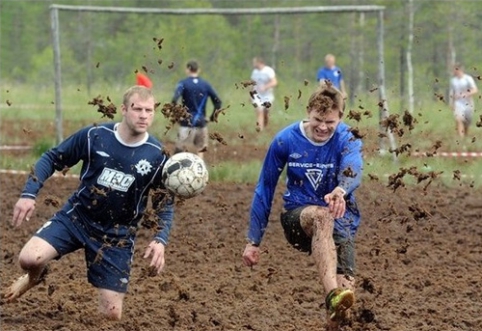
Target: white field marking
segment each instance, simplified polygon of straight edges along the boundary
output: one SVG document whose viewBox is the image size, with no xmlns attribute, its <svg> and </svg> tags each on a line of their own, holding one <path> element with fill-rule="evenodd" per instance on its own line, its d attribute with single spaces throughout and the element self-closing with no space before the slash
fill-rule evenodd
<svg viewBox="0 0 482 331">
<path fill-rule="evenodd" d="M 0 148 L 0 150 L 28 150 L 32 149 L 32 146 L 24 146 L 6 145 L 1 145 Z"/>
<path fill-rule="evenodd" d="M 434 154 L 430 153 L 430 156 L 435 157 L 454 157 L 456 158 L 461 157 L 459 158 L 468 157 L 482 157 L 482 152 L 435 152 Z M 422 157 L 427 156 L 427 152 L 413 152 L 409 154 L 409 156 Z"/>
<path fill-rule="evenodd" d="M 28 175 L 31 173 L 28 171 L 19 170 L 5 169 L 0 169 L 0 174 L 4 174 L 21 175 Z M 53 177 L 58 177 L 69 178 L 69 179 L 73 178 L 78 179 L 79 177 L 79 175 L 75 174 L 65 174 L 65 175 L 60 172 L 55 172 L 53 175 Z"/>
</svg>

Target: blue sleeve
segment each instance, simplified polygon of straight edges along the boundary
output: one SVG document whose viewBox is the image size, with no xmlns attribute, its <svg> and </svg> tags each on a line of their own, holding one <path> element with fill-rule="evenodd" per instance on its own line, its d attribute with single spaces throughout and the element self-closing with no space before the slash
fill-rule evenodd
<svg viewBox="0 0 482 331">
<path fill-rule="evenodd" d="M 175 90 L 174 95 L 172 99 L 172 103 L 176 104 L 178 100 L 181 96 L 184 89 L 184 85 L 183 85 L 182 81 L 178 83 Z"/>
<path fill-rule="evenodd" d="M 319 82 L 320 80 L 325 78 L 325 76 L 322 68 L 320 68 L 317 73 L 317 81 Z"/>
<path fill-rule="evenodd" d="M 208 94 L 212 101 L 214 106 L 214 110 L 222 109 L 221 108 L 222 104 L 220 99 L 215 91 L 210 84 L 209 86 L 208 84 Z"/>
<path fill-rule="evenodd" d="M 165 247 L 168 243 L 171 229 L 173 221 L 174 211 L 174 199 L 171 197 L 159 210 L 157 214 L 159 221 L 159 228 L 161 229 L 156 235 L 154 239 L 160 241 Z"/>
<path fill-rule="evenodd" d="M 351 194 L 355 189 L 359 187 L 361 182 L 363 169 L 362 144 L 361 139 L 355 139 L 350 133 L 342 147 L 341 155 L 340 170 L 338 176 L 338 186 L 345 190 L 347 195 Z"/>
<path fill-rule="evenodd" d="M 287 160 L 287 154 L 288 148 L 287 143 L 278 137 L 271 143 L 264 161 L 256 188 L 254 194 L 251 207 L 249 227 L 247 236 L 249 241 L 255 244 L 260 244 L 268 223 L 269 216 L 276 187 L 279 177 L 282 172 Z"/>
<path fill-rule="evenodd" d="M 56 147 L 44 153 L 36 163 L 32 174 L 30 174 L 22 192 L 21 197 L 35 199 L 38 193 L 43 186 L 45 181 L 56 171 L 62 171 L 63 169 L 72 167 L 80 161 L 86 158 L 88 147 L 88 130 L 91 128 L 85 128 L 72 135 Z"/>
</svg>

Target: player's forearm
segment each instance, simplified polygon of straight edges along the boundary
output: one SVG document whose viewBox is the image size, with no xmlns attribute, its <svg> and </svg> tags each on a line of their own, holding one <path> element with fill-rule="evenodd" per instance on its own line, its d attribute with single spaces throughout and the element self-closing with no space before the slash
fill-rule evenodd
<svg viewBox="0 0 482 331">
<path fill-rule="evenodd" d="M 48 151 L 49 152 L 44 153 L 40 159 L 36 163 L 34 167 L 33 172 L 29 176 L 20 197 L 29 198 L 35 198 L 40 190 L 43 186 L 44 182 L 54 173 L 55 169 L 55 161 L 54 163 L 52 152 Z"/>
<path fill-rule="evenodd" d="M 255 192 L 252 203 L 250 215 L 250 219 L 247 237 L 248 241 L 253 244 L 259 245 L 264 235 L 267 224 L 271 206 L 270 202 L 269 197 L 262 197 L 258 192 L 259 186 Z"/>
<path fill-rule="evenodd" d="M 166 205 L 158 214 L 159 222 L 159 226 L 161 230 L 157 233 L 154 239 L 157 241 L 161 242 L 162 244 L 167 245 L 169 241 L 169 238 L 173 220 L 173 214 L 174 214 L 172 205 Z"/>
</svg>

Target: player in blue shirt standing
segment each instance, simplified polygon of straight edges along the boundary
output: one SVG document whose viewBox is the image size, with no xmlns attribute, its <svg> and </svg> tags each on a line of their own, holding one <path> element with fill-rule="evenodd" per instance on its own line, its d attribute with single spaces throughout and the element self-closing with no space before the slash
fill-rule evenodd
<svg viewBox="0 0 482 331">
<path fill-rule="evenodd" d="M 321 85 L 328 81 L 332 83 L 334 87 L 340 90 L 345 98 L 347 97 L 345 85 L 342 72 L 340 68 L 336 64 L 336 57 L 332 54 L 327 54 L 325 57 L 325 66 L 319 69 L 317 75 L 317 80 Z"/>
<path fill-rule="evenodd" d="M 159 141 L 148 134 L 147 130 L 153 123 L 155 103 L 151 90 L 142 86 L 133 86 L 125 92 L 121 108 L 122 122 L 95 125 L 81 129 L 54 148 L 44 153 L 35 166 L 34 173 L 29 176 L 20 198 L 14 208 L 12 223 L 17 228 L 24 220 L 28 221 L 33 215 L 37 196 L 44 183 L 53 173 L 73 166 L 81 161 L 82 165 L 78 189 L 69 198 L 62 208 L 33 235 L 20 252 L 19 263 L 26 274 L 13 283 L 4 295 L 8 302 L 14 300 L 39 283 L 45 275 L 48 262 L 80 249 L 84 249 L 89 282 L 99 290 L 99 311 L 109 319 L 121 319 L 123 300 L 128 287 L 136 234 L 146 207 L 150 190 L 159 225 L 153 239 L 146 248 L 144 258 L 151 257 L 150 267 L 159 273 L 164 265 L 165 247 L 168 241 L 173 215 L 173 197 L 166 195 L 161 179 L 162 168 L 167 158 Z"/>
<path fill-rule="evenodd" d="M 307 108 L 307 119 L 288 126 L 276 135 L 267 152 L 252 202 L 248 235 L 248 241 L 243 254 L 244 265 L 253 266 L 259 262 L 260 252 L 259 247 L 267 226 L 275 189 L 282 171 L 286 167 L 287 175 L 286 190 L 284 194 L 284 210 L 280 217 L 287 241 L 299 250 L 313 255 L 326 295 L 325 301 L 328 314 L 328 326 L 330 330 L 337 330 L 339 324 L 345 317 L 345 311 L 354 304 L 354 238 L 360 222 L 360 215 L 353 193 L 360 184 L 362 173 L 362 144 L 350 131 L 350 127 L 342 122 L 344 100 L 340 91 L 328 84 L 310 96 Z"/>
<path fill-rule="evenodd" d="M 178 133 L 178 139 L 176 145 L 176 152 L 180 152 L 184 150 L 188 147 L 194 146 L 197 150 L 197 154 L 202 157 L 208 146 L 208 133 L 206 115 L 206 107 L 209 97 L 213 103 L 214 108 L 209 120 L 213 121 L 216 111 L 221 109 L 221 101 L 217 94 L 210 84 L 205 80 L 199 77 L 200 71 L 199 64 L 195 61 L 189 61 L 186 66 L 186 73 L 188 77 L 180 81 L 177 85 L 172 101 L 173 104 L 176 104 L 179 98 L 182 98 L 182 103 L 187 109 L 190 116 L 180 121 L 180 127 Z"/>
</svg>

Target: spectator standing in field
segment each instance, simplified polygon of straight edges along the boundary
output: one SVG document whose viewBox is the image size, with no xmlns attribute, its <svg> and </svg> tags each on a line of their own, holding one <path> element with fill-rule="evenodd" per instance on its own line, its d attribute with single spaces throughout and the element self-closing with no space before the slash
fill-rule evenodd
<svg viewBox="0 0 482 331">
<path fill-rule="evenodd" d="M 195 61 L 189 61 L 186 66 L 186 73 L 188 77 L 182 80 L 177 84 L 174 95 L 171 103 L 176 104 L 179 98 L 182 98 L 182 103 L 186 108 L 190 116 L 180 121 L 180 127 L 178 133 L 178 138 L 176 144 L 176 152 L 180 152 L 189 147 L 196 147 L 198 156 L 203 157 L 208 145 L 208 134 L 206 114 L 206 107 L 209 97 L 214 105 L 213 111 L 209 119 L 213 122 L 216 111 L 221 109 L 221 101 L 217 94 L 210 84 L 205 80 L 199 77 L 200 71 L 199 64 Z"/>
<path fill-rule="evenodd" d="M 260 244 L 267 226 L 274 193 L 280 175 L 286 166 L 287 175 L 286 190 L 283 196 L 285 208 L 279 217 L 287 240 L 294 248 L 312 255 L 315 261 L 321 282 L 324 288 L 329 330 L 337 330 L 340 323 L 346 318 L 345 313 L 354 303 L 355 264 L 354 257 L 354 238 L 360 223 L 360 215 L 355 199 L 354 192 L 360 184 L 362 176 L 362 143 L 351 134 L 350 127 L 342 122 L 344 107 L 344 99 L 340 91 L 328 84 L 311 95 L 307 108 L 307 119 L 295 123 L 280 131 L 274 138 L 267 152 L 252 202 L 246 248 L 243 254 L 243 261 L 246 266 L 253 266 L 259 262 L 260 254 Z"/>
<path fill-rule="evenodd" d="M 331 82 L 331 84 L 342 92 L 345 99 L 347 96 L 345 85 L 342 72 L 340 68 L 336 64 L 336 57 L 332 54 L 327 54 L 325 57 L 325 66 L 319 69 L 317 75 L 317 80 L 321 86 L 327 81 Z"/>
<path fill-rule="evenodd" d="M 264 61 L 261 57 L 255 57 L 253 60 L 253 70 L 251 76 L 251 80 L 255 83 L 251 92 L 252 100 L 252 104 L 255 106 L 257 115 L 257 128 L 261 131 L 267 126 L 269 118 L 269 110 L 274 101 L 274 93 L 273 88 L 277 86 L 278 83 L 274 69 L 266 65 Z"/>
<path fill-rule="evenodd" d="M 464 137 L 468 135 L 468 131 L 474 115 L 474 103 L 473 96 L 478 93 L 478 89 L 472 76 L 465 73 L 462 64 L 455 64 L 453 72 L 453 76 L 450 81 L 450 92 L 449 96 L 450 102 L 450 106 L 454 114 L 457 132 L 460 137 Z"/>
<path fill-rule="evenodd" d="M 48 262 L 80 249 L 84 249 L 87 268 L 88 281 L 99 290 L 99 312 L 111 319 L 120 319 L 124 297 L 128 287 L 136 234 L 147 204 L 149 192 L 154 190 L 153 205 L 159 219 L 159 230 L 145 250 L 144 258 L 151 257 L 150 267 L 158 273 L 163 269 L 165 249 L 169 236 L 173 215 L 173 198 L 164 193 L 165 189 L 161 181 L 162 168 L 167 160 L 160 142 L 146 132 L 154 120 L 155 102 L 151 90 L 143 86 L 133 86 L 125 92 L 121 109 L 123 120 L 119 123 L 99 124 L 83 128 L 52 149 L 43 154 L 37 162 L 33 173 L 28 179 L 19 199 L 14 208 L 12 222 L 15 227 L 20 226 L 24 220 L 29 221 L 34 214 L 36 198 L 44 183 L 54 172 L 69 168 L 82 161 L 79 186 L 60 210 L 33 235 L 20 252 L 19 263 L 26 274 L 19 278 L 3 295 L 8 302 L 14 300 L 39 283 L 45 275 Z"/>
</svg>

